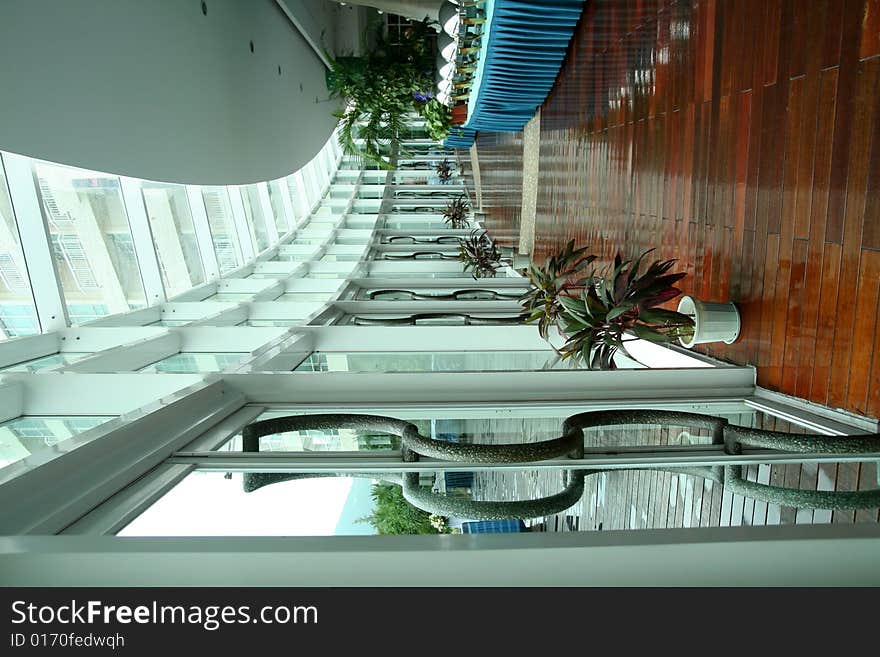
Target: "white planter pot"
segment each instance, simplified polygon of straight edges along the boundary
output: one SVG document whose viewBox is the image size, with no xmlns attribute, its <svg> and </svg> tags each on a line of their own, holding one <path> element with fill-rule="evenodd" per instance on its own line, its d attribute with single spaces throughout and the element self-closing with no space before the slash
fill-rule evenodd
<svg viewBox="0 0 880 657">
<path fill-rule="evenodd" d="M 685 295 L 680 301 L 678 307 L 678 312 L 693 317 L 695 322 L 694 335 L 690 340 L 678 339 L 682 346 L 689 348 L 697 344 L 716 342 L 732 343 L 739 337 L 741 326 L 741 321 L 738 309 L 732 302 L 722 303 L 701 301 Z"/>
</svg>

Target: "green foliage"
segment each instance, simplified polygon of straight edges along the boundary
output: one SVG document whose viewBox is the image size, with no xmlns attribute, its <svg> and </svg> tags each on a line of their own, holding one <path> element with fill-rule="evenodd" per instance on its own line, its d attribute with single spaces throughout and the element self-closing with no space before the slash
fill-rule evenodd
<svg viewBox="0 0 880 657">
<path fill-rule="evenodd" d="M 587 254 L 588 248 L 574 249 L 574 240 L 570 240 L 560 251 L 549 258 L 544 267 L 537 267 L 533 262 L 529 266 L 526 273 L 531 283 L 530 289 L 521 299 L 524 320 L 530 323 L 537 320 L 540 336 L 547 341 L 550 324 L 556 324 L 561 308 L 561 298 L 573 290 L 580 290 L 583 286 L 582 282 L 577 281 L 574 277 L 589 264 L 596 260 L 596 256 Z"/>
<path fill-rule="evenodd" d="M 431 138 L 437 141 L 441 141 L 445 140 L 449 133 L 451 128 L 451 120 L 452 116 L 450 108 L 436 99 L 431 99 L 421 108 L 421 113 L 426 121 L 426 128 L 428 133 Z"/>
<path fill-rule="evenodd" d="M 524 317 L 527 321 L 538 321 L 540 334 L 546 339 L 549 326 L 554 323 L 566 341 L 559 351 L 561 358 L 584 364 L 591 369 L 616 369 L 614 358 L 618 351 L 636 361 L 626 350 L 626 342 L 641 338 L 655 343 L 668 343 L 693 333 L 694 321 L 690 316 L 658 307 L 679 296 L 682 291 L 673 285 L 684 277 L 685 273 L 667 273 L 677 260 L 653 261 L 643 273 L 639 273 L 642 261 L 651 251 L 643 252 L 636 261 L 624 260 L 619 253 L 612 264 L 598 272 L 594 268 L 587 277 L 574 281 L 570 279 L 587 265 L 596 260 L 595 256 L 585 256 L 586 249 L 575 250 L 572 241 L 543 268 L 530 266 L 529 275 L 533 288 L 523 297 Z"/>
<path fill-rule="evenodd" d="M 459 239 L 459 258 L 464 264 L 464 272 L 471 271 L 471 275 L 475 280 L 481 278 L 494 278 L 500 265 L 501 255 L 496 245 L 487 232 L 474 229 L 468 238 Z"/>
<path fill-rule="evenodd" d="M 391 168 L 387 155 L 389 143 L 402 131 L 406 114 L 413 110 L 421 112 L 424 102 L 416 98 L 424 91 L 433 88 L 433 57 L 430 36 L 433 32 L 427 20 L 416 24 L 402 35 L 400 43 L 390 44 L 379 29 L 376 46 L 365 57 L 340 57 L 332 61 L 332 69 L 327 75 L 327 84 L 330 96 L 347 99 L 347 108 L 335 115 L 340 119 L 340 143 L 347 154 L 363 158 L 384 168 Z M 363 148 L 355 142 L 359 138 L 364 140 Z"/>
<path fill-rule="evenodd" d="M 457 198 L 449 202 L 442 212 L 444 218 L 444 222 L 448 224 L 451 229 L 462 229 L 467 227 L 468 212 L 470 208 L 465 195 L 462 195 Z"/>
<path fill-rule="evenodd" d="M 429 514 L 416 508 L 407 502 L 403 496 L 401 487 L 393 484 L 380 483 L 373 485 L 371 495 L 376 505 L 374 512 L 361 520 L 372 524 L 379 534 L 435 534 L 439 531 L 432 525 Z"/>
</svg>

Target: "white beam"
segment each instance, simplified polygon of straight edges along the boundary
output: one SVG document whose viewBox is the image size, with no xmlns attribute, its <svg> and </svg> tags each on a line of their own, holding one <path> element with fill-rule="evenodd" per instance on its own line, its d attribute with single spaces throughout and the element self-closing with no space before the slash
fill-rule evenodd
<svg viewBox="0 0 880 657">
<path fill-rule="evenodd" d="M 270 247 L 274 247 L 277 243 L 280 237 L 278 233 L 276 224 L 274 220 L 274 212 L 269 195 L 268 186 L 266 182 L 257 183 L 257 190 L 265 227 L 269 242 Z"/>
<path fill-rule="evenodd" d="M 152 306 L 163 302 L 167 299 L 159 263 L 141 188 L 141 181 L 131 177 L 119 176 L 124 205 L 128 218 L 134 247 L 145 292 L 148 305 Z"/>
<path fill-rule="evenodd" d="M 241 188 L 237 186 L 227 186 L 226 189 L 229 197 L 230 205 L 233 217 L 233 221 L 240 246 L 244 265 L 256 257 L 254 242 L 251 234 L 252 228 L 249 224 L 244 208 L 243 201 L 241 194 Z"/>
<path fill-rule="evenodd" d="M 281 202 L 284 214 L 284 221 L 287 227 L 285 235 L 294 230 L 297 224 L 296 214 L 287 189 L 288 182 L 285 178 L 277 182 L 279 193 L 281 198 Z M 286 189 L 280 189 L 283 185 Z"/>
<path fill-rule="evenodd" d="M 110 536 L 29 536 L 0 538 L 0 553 L 8 586 L 348 586 L 510 586 L 705 586 L 880 586 L 880 528 L 875 523 L 620 531 L 438 536 L 240 537 L 128 537 L 123 540 Z"/>
<path fill-rule="evenodd" d="M 201 187 L 196 185 L 187 185 L 186 190 L 196 237 L 205 271 L 206 281 L 212 281 L 220 278 L 219 266 L 215 251 L 205 204 Z"/>
</svg>

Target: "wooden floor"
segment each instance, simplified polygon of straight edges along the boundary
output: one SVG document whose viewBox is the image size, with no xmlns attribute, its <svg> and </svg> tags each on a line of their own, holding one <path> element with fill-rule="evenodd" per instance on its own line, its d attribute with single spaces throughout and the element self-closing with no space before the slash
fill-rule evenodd
<svg viewBox="0 0 880 657">
<path fill-rule="evenodd" d="M 542 110 L 540 171 L 535 252 L 538 260 L 571 237 L 608 257 L 618 250 L 628 257 L 653 247 L 660 258 L 675 257 L 690 275 L 682 282 L 683 291 L 707 300 L 736 301 L 742 313 L 743 335 L 735 345 L 712 345 L 706 352 L 731 362 L 757 365 L 759 386 L 862 414 L 880 417 L 880 330 L 877 313 L 880 276 L 880 0 L 591 0 L 579 25 L 562 70 Z M 522 163 L 522 134 L 480 134 L 477 142 L 488 227 L 506 244 L 517 243 Z"/>
</svg>

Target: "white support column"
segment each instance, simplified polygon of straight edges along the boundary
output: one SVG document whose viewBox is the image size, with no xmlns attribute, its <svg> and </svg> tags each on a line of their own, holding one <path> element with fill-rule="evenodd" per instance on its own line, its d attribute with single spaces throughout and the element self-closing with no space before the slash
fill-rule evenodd
<svg viewBox="0 0 880 657">
<path fill-rule="evenodd" d="M 240 187 L 234 186 L 227 186 L 227 190 L 233 217 L 234 224 L 239 240 L 243 260 L 243 264 L 252 260 L 255 256 L 254 245 L 251 233 L 251 228 L 248 223 L 243 204 Z"/>
<path fill-rule="evenodd" d="M 134 247 L 147 299 L 147 305 L 155 305 L 166 301 L 166 294 L 150 225 L 142 193 L 140 180 L 128 177 L 119 176 L 124 205 L 128 218 Z"/>
<path fill-rule="evenodd" d="M 280 195 L 284 214 L 284 218 L 287 228 L 286 234 L 296 229 L 297 224 L 297 218 L 293 204 L 291 201 L 290 197 L 286 189 Z M 286 186 L 290 183 L 284 178 L 279 184 Z"/>
<path fill-rule="evenodd" d="M 309 199 L 309 211 L 314 212 L 319 204 L 321 199 L 323 196 L 320 182 L 319 182 L 316 170 L 316 166 L 313 161 L 304 171 L 304 176 L 310 190 Z"/>
<path fill-rule="evenodd" d="M 319 153 L 320 166 L 320 170 L 323 187 L 326 190 L 332 182 L 332 178 L 330 160 L 328 152 L 328 146 L 326 143 Z"/>
<path fill-rule="evenodd" d="M 219 266 L 215 251 L 208 218 L 201 187 L 197 185 L 187 185 L 186 190 L 195 232 L 205 272 L 206 282 L 216 280 L 220 277 Z"/>
<path fill-rule="evenodd" d="M 269 195 L 268 186 L 266 182 L 257 183 L 257 190 L 265 226 L 270 245 L 274 247 L 278 243 L 279 237 L 274 219 L 274 213 Z"/>
<path fill-rule="evenodd" d="M 298 206 L 296 209 L 296 220 L 297 226 L 301 224 L 302 220 L 306 218 L 311 212 L 312 204 L 307 183 L 304 173 L 306 167 L 293 174 L 295 189 L 295 196 Z"/>
<path fill-rule="evenodd" d="M 310 214 L 315 206 L 315 201 L 316 191 L 314 185 L 313 168 L 310 162 L 299 173 L 303 184 L 304 198 L 306 201 L 307 214 Z"/>
<path fill-rule="evenodd" d="M 42 333 L 68 327 L 67 310 L 58 272 L 52 252 L 49 227 L 41 209 L 41 202 L 37 192 L 31 159 L 21 155 L 6 153 L 3 158 L 12 205 L 16 219 L 36 310 Z"/>
</svg>

